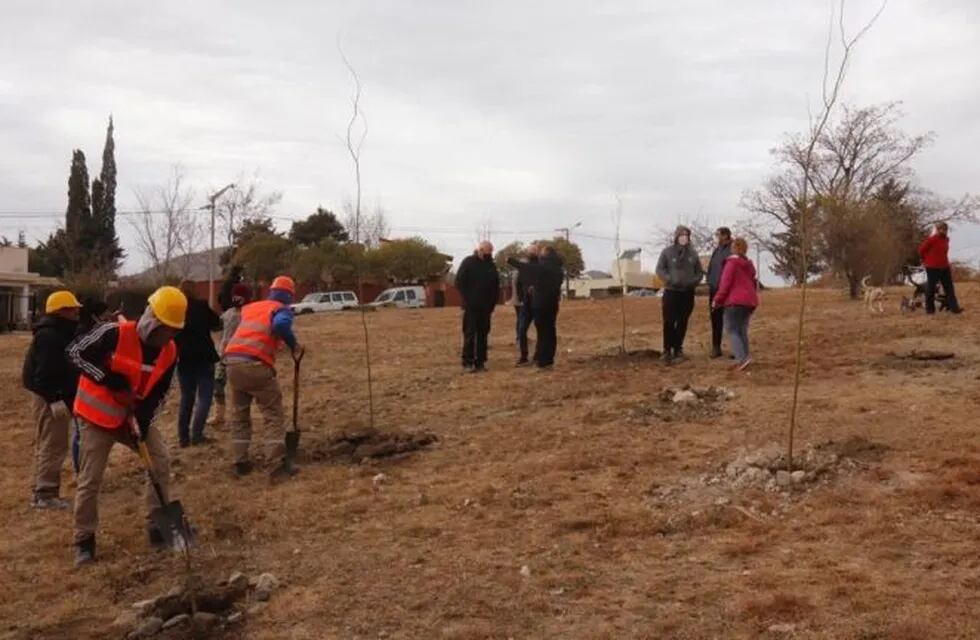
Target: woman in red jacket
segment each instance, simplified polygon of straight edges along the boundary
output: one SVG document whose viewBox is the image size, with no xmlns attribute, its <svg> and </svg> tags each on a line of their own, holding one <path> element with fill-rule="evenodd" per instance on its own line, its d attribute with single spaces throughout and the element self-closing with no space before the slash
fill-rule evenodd
<svg viewBox="0 0 980 640">
<path fill-rule="evenodd" d="M 739 237 L 733 241 L 733 254 L 725 260 L 721 279 L 718 290 L 713 300 L 714 308 L 724 308 L 724 324 L 737 363 L 735 368 L 739 371 L 743 371 L 753 362 L 750 354 L 748 329 L 751 316 L 758 304 L 758 297 L 755 266 L 747 257 L 748 245 L 744 238 Z"/>
<path fill-rule="evenodd" d="M 949 249 L 948 226 L 944 221 L 936 224 L 930 236 L 923 241 L 918 249 L 920 257 L 927 273 L 926 304 L 926 314 L 935 314 L 935 297 L 937 284 L 941 284 L 943 291 L 946 296 L 946 305 L 949 311 L 957 314 L 962 312 L 955 295 L 948 253 Z"/>
</svg>

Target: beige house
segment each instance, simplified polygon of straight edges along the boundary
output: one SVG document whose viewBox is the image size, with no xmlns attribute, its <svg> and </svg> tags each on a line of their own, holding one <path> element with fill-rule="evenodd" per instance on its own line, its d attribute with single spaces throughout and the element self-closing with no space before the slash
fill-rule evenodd
<svg viewBox="0 0 980 640">
<path fill-rule="evenodd" d="M 15 328 L 27 328 L 31 321 L 32 300 L 37 289 L 58 287 L 60 283 L 56 278 L 44 277 L 28 271 L 28 249 L 19 247 L 0 247 L 0 331 Z"/>
<path fill-rule="evenodd" d="M 640 248 L 623 252 L 613 264 L 610 273 L 594 271 L 588 271 L 581 277 L 570 281 L 570 288 L 575 298 L 598 298 L 640 289 L 655 290 L 661 288 L 661 283 L 655 274 L 643 270 L 640 259 Z"/>
</svg>

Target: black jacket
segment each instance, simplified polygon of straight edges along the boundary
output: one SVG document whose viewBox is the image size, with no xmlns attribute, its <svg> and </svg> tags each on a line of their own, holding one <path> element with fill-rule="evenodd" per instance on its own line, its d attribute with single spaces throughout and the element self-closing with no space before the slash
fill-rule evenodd
<svg viewBox="0 0 980 640">
<path fill-rule="evenodd" d="M 732 255 L 732 242 L 725 245 L 716 246 L 710 257 L 707 275 L 707 281 L 711 291 L 715 291 L 719 288 L 724 267 L 725 261 L 728 257 Z"/>
<path fill-rule="evenodd" d="M 530 298 L 532 309 L 542 309 L 554 307 L 560 303 L 561 295 L 561 289 L 564 278 L 563 267 L 560 257 L 555 253 L 551 253 L 536 260 L 523 263 L 515 258 L 509 258 L 508 263 L 518 271 L 519 283 L 523 283 Z"/>
<path fill-rule="evenodd" d="M 492 257 L 484 259 L 472 254 L 463 260 L 456 275 L 455 284 L 463 299 L 463 308 L 475 311 L 493 312 L 499 297 L 500 284 L 498 271 Z"/>
<path fill-rule="evenodd" d="M 75 336 L 77 323 L 52 315 L 44 315 L 35 327 L 33 339 L 26 355 L 23 367 L 23 387 L 42 397 L 49 403 L 64 401 L 69 407 L 73 404 L 78 382 L 78 372 L 69 362 L 65 351 Z"/>
<path fill-rule="evenodd" d="M 103 323 L 90 332 L 79 337 L 68 347 L 67 354 L 70 361 L 80 372 L 98 384 L 106 384 L 110 375 L 114 373 L 110 367 L 110 362 L 118 343 L 119 327 L 118 323 Z M 136 405 L 134 415 L 141 432 L 145 433 L 163 405 L 171 385 L 175 366 L 171 366 L 143 400 Z M 141 343 L 143 363 L 147 365 L 153 365 L 160 353 L 160 349 L 153 349 Z"/>
<path fill-rule="evenodd" d="M 178 333 L 175 339 L 178 348 L 179 366 L 182 370 L 215 364 L 219 359 L 211 333 L 221 328 L 220 316 L 216 314 L 204 300 L 189 298 L 184 328 Z"/>
</svg>

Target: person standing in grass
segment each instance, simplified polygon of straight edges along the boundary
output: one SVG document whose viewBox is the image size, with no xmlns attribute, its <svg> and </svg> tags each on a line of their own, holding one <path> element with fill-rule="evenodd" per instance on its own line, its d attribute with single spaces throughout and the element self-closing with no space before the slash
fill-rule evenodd
<svg viewBox="0 0 980 640">
<path fill-rule="evenodd" d="M 751 364 L 752 360 L 749 344 L 749 324 L 751 316 L 759 304 L 756 279 L 756 269 L 751 260 L 747 258 L 748 244 L 744 238 L 738 237 L 733 242 L 733 254 L 726 259 L 718 289 L 712 301 L 713 308 L 724 309 L 724 326 L 729 338 L 732 349 L 737 362 L 736 370 L 743 371 Z"/>
<path fill-rule="evenodd" d="M 707 273 L 707 280 L 709 287 L 709 298 L 708 303 L 712 337 L 712 346 L 710 358 L 714 359 L 722 357 L 722 342 L 724 309 L 713 307 L 713 300 L 718 290 L 725 261 L 731 254 L 732 233 L 728 227 L 720 227 L 715 232 L 716 245 L 710 257 Z"/>
<path fill-rule="evenodd" d="M 936 224 L 930 236 L 923 241 L 918 249 L 919 254 L 927 274 L 927 282 L 925 306 L 926 313 L 930 315 L 935 313 L 935 301 L 937 285 L 941 285 L 946 297 L 946 306 L 951 313 L 958 314 L 962 312 L 955 295 L 950 262 L 948 256 L 950 244 L 948 234 L 948 226 L 944 221 Z"/>
<path fill-rule="evenodd" d="M 219 347 L 219 357 L 223 358 L 226 346 L 236 332 L 241 320 L 241 308 L 250 301 L 250 291 L 247 285 L 238 282 L 231 289 L 229 301 L 231 306 L 224 311 L 221 316 L 222 335 Z M 215 366 L 214 397 L 214 413 L 207 425 L 212 426 L 224 426 L 226 414 L 226 388 L 227 378 L 225 366 L 223 359 L 219 359 Z"/>
<path fill-rule="evenodd" d="M 664 282 L 664 291 L 662 300 L 663 320 L 663 361 L 668 364 L 686 359 L 683 348 L 690 316 L 694 308 L 696 288 L 704 276 L 704 271 L 696 250 L 690 245 L 691 231 L 686 226 L 680 225 L 675 230 L 673 243 L 662 251 L 656 267 L 656 274 Z"/>
</svg>

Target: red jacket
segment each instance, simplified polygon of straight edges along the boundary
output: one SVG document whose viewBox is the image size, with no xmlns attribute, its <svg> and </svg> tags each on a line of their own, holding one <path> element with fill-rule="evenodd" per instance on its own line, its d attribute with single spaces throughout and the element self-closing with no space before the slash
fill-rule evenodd
<svg viewBox="0 0 980 640">
<path fill-rule="evenodd" d="M 928 236 L 919 246 L 918 251 L 924 267 L 935 269 L 942 269 L 949 268 L 950 264 L 948 256 L 949 248 L 949 236 L 936 234 Z"/>
<path fill-rule="evenodd" d="M 714 301 L 715 306 L 741 306 L 756 308 L 759 304 L 756 283 L 756 271 L 754 265 L 748 258 L 732 255 L 725 260 L 722 276 Z"/>
</svg>

